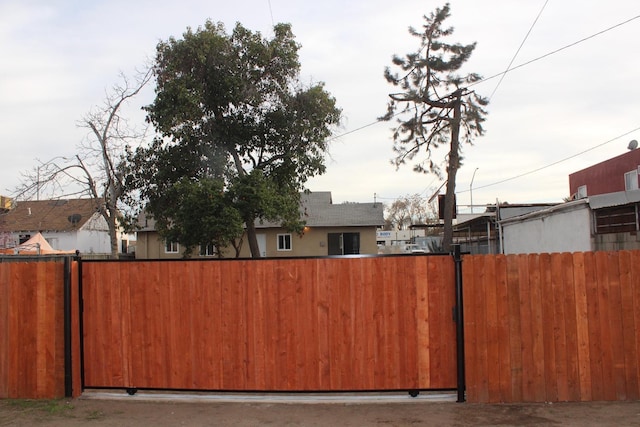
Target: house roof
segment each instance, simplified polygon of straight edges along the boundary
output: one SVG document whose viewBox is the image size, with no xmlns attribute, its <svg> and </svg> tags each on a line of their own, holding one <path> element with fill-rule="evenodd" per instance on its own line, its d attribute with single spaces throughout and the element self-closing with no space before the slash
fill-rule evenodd
<svg viewBox="0 0 640 427">
<path fill-rule="evenodd" d="M 550 206 L 546 208 L 511 217 L 504 218 L 498 221 L 499 223 L 503 225 L 525 221 L 535 218 L 543 217 L 547 217 L 557 213 L 561 213 L 573 210 L 586 208 L 588 203 L 586 199 L 580 199 Z"/>
<path fill-rule="evenodd" d="M 331 192 L 326 191 L 301 193 L 300 210 L 302 218 L 308 227 L 341 227 L 364 226 L 384 226 L 383 206 L 381 203 L 356 203 L 332 204 Z M 155 220 L 142 213 L 138 217 L 139 231 L 155 231 Z M 255 225 L 257 229 L 274 228 L 281 228 L 281 223 L 257 219 Z"/>
<path fill-rule="evenodd" d="M 598 195 L 589 196 L 588 199 L 589 204 L 592 209 L 596 209 L 617 206 L 640 202 L 640 190 L 633 190 L 631 191 L 626 191 L 616 192 Z"/>
<path fill-rule="evenodd" d="M 326 191 L 301 193 L 301 215 L 307 226 L 314 227 L 338 227 L 361 226 L 380 226 L 384 225 L 383 206 L 381 203 L 354 203 L 332 204 L 331 192 Z M 280 227 L 279 223 L 264 221 L 261 223 L 256 222 L 256 228 L 269 228 Z"/>
<path fill-rule="evenodd" d="M 83 226 L 93 215 L 96 211 L 96 202 L 92 199 L 61 199 L 57 200 L 31 201 L 19 201 L 15 203 L 15 207 L 5 214 L 0 215 L 0 230 L 7 232 L 36 231 L 73 231 Z"/>
</svg>

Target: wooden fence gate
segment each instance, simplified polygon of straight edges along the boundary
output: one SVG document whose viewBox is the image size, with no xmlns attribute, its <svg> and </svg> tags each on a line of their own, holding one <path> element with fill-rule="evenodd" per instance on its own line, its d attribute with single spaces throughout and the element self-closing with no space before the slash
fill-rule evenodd
<svg viewBox="0 0 640 427">
<path fill-rule="evenodd" d="M 455 301 L 454 262 L 450 256 L 420 256 L 364 257 L 291 259 L 142 261 L 82 261 L 81 266 L 81 291 L 83 303 L 83 387 L 90 388 L 162 389 L 240 391 L 342 391 L 456 389 L 456 325 L 451 317 Z"/>
</svg>

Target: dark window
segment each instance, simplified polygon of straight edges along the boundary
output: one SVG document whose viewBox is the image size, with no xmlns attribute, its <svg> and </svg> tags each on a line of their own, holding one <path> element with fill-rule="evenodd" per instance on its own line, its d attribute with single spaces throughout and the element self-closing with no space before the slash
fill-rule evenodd
<svg viewBox="0 0 640 427">
<path fill-rule="evenodd" d="M 360 254 L 360 233 L 328 233 L 328 255 L 339 255 Z"/>
<path fill-rule="evenodd" d="M 292 249 L 292 245 L 291 234 L 278 234 L 277 237 L 277 250 L 280 251 L 291 251 Z"/>
<path fill-rule="evenodd" d="M 600 209 L 595 211 L 596 230 L 596 234 L 619 233 L 624 232 L 637 231 L 637 224 L 636 205 L 626 205 Z"/>
<path fill-rule="evenodd" d="M 178 253 L 179 251 L 179 243 L 167 240 L 165 242 L 165 253 Z"/>
<path fill-rule="evenodd" d="M 213 256 L 216 254 L 215 245 L 214 245 L 210 243 L 210 244 L 203 245 L 205 244 L 200 245 L 200 256 Z"/>
</svg>

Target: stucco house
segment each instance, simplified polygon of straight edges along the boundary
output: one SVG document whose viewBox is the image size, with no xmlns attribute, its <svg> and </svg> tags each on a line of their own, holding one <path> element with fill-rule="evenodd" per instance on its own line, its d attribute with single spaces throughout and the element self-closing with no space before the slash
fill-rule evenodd
<svg viewBox="0 0 640 427">
<path fill-rule="evenodd" d="M 25 242 L 38 233 L 42 235 L 53 249 L 63 251 L 78 251 L 82 254 L 110 254 L 110 242 L 107 223 L 97 211 L 95 201 L 91 199 L 59 199 L 55 200 L 27 201 L 18 201 L 6 205 L 0 213 L 0 249 L 11 249 Z M 118 247 L 123 248 L 120 240 Z"/>
<path fill-rule="evenodd" d="M 277 223 L 255 221 L 258 243 L 262 257 L 290 257 L 365 254 L 377 254 L 376 230 L 384 224 L 382 203 L 355 203 L 333 204 L 330 192 L 311 192 L 301 194 L 300 213 L 306 224 L 302 235 L 286 231 Z M 136 259 L 153 259 L 182 258 L 183 250 L 178 243 L 165 241 L 160 238 L 154 227 L 154 220 L 141 217 L 140 228 L 137 233 Z M 199 257 L 213 256 L 211 251 L 204 247 L 192 256 Z M 244 258 L 250 257 L 249 245 L 245 242 L 239 255 Z M 225 257 L 235 256 L 231 251 L 224 251 Z"/>
</svg>

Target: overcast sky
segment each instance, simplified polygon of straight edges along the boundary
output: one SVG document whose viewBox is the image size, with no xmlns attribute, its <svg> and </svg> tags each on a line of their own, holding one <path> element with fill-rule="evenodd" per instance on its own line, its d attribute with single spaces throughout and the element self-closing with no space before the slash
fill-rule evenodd
<svg viewBox="0 0 640 427">
<path fill-rule="evenodd" d="M 272 23 L 289 22 L 300 45 L 303 81 L 323 81 L 344 112 L 344 123 L 331 143 L 326 174 L 308 181 L 309 190 L 332 191 L 334 203 L 374 201 L 390 202 L 397 197 L 418 193 L 427 197 L 442 183 L 434 176 L 414 173 L 409 166 L 397 171 L 389 162 L 393 155 L 390 122 L 374 123 L 385 111 L 388 95 L 393 89 L 382 76 L 393 54 L 406 54 L 416 49 L 418 40 L 407 33 L 408 26 L 420 27 L 424 16 L 445 2 L 418 0 L 328 0 L 316 2 L 286 0 L 200 1 L 0 0 L 0 139 L 2 146 L 0 193 L 8 194 L 19 184 L 19 173 L 53 157 L 73 155 L 86 132 L 75 125 L 84 114 L 104 100 L 105 90 L 117 82 L 120 71 L 130 75 L 153 56 L 158 41 L 181 36 L 187 27 L 197 28 L 208 19 L 223 22 L 230 31 L 237 22 L 270 38 Z M 478 43 L 475 52 L 462 71 L 478 73 L 488 79 L 472 88 L 484 96 L 492 95 L 485 135 L 463 149 L 464 162 L 457 179 L 458 204 L 469 205 L 472 176 L 474 205 L 507 201 L 511 203 L 557 202 L 568 196 L 568 174 L 625 152 L 630 139 L 640 139 L 640 3 L 636 0 L 452 0 L 449 24 L 456 29 L 451 42 Z M 496 90 L 500 77 L 494 77 L 506 69 L 540 12 L 538 19 L 512 65 L 523 64 L 591 36 L 588 40 L 508 72 Z M 128 108 L 132 118 L 143 119 L 138 108 L 152 101 L 152 86 Z M 442 153 L 434 153 L 436 162 L 443 161 Z M 630 21 L 598 35 L 603 30 Z"/>
</svg>

